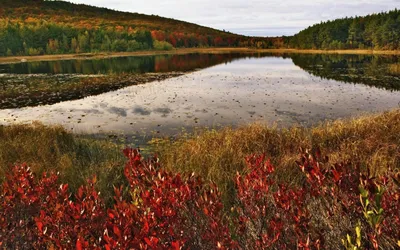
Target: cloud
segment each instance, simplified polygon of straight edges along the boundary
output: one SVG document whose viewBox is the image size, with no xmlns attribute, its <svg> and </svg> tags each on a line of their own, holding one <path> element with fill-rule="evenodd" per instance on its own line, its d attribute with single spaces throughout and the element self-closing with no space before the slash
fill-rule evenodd
<svg viewBox="0 0 400 250">
<path fill-rule="evenodd" d="M 72 2 L 78 3 L 82 3 L 114 9 L 126 11 L 157 15 L 182 20 L 246 35 L 265 36 L 269 36 L 292 35 L 305 28 L 316 23 L 323 21 L 346 17 L 366 15 L 372 13 L 391 10 L 399 6 L 400 0 L 338 0 L 334 1 L 328 0 L 305 0 L 301 1 L 295 0 L 206 0 L 157 0 L 135 1 L 133 5 L 132 0 L 105 1 L 107 0 L 72 0 Z"/>
<path fill-rule="evenodd" d="M 156 108 L 152 110 L 156 113 L 157 113 L 161 114 L 166 115 L 170 114 L 172 111 L 170 108 L 164 107 L 162 108 Z"/>
<path fill-rule="evenodd" d="M 125 109 L 116 107 L 112 107 L 108 109 L 109 112 L 113 114 L 120 115 L 118 116 L 126 117 L 127 115 L 127 113 Z"/>
<path fill-rule="evenodd" d="M 138 114 L 143 116 L 147 116 L 151 114 L 151 111 L 145 108 L 140 106 L 136 106 L 133 110 L 132 112 L 135 114 Z"/>
</svg>

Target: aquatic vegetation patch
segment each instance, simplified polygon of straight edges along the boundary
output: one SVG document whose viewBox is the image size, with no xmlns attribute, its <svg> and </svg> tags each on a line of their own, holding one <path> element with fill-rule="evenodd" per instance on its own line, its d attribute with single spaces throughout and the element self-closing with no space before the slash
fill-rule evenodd
<svg viewBox="0 0 400 250">
<path fill-rule="evenodd" d="M 0 109 L 17 108 L 42 105 L 53 104 L 64 101 L 74 100 L 115 90 L 125 87 L 133 85 L 141 84 L 153 81 L 160 81 L 165 79 L 182 75 L 182 73 L 176 72 L 170 73 L 157 73 L 135 74 L 103 75 L 8 75 L 0 77 Z"/>
</svg>

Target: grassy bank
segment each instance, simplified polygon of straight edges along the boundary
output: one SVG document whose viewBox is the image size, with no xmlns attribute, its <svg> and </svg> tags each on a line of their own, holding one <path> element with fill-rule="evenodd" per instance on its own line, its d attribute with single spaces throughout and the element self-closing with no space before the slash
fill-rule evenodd
<svg viewBox="0 0 400 250">
<path fill-rule="evenodd" d="M 210 54 L 219 53 L 241 53 L 259 51 L 245 48 L 180 48 L 182 49 L 164 50 L 163 51 L 157 50 L 138 51 L 132 52 L 106 52 L 92 53 L 70 54 L 49 55 L 27 56 L 20 56 L 0 57 L 0 64 L 18 63 L 25 58 L 28 62 L 39 61 L 54 61 L 58 60 L 95 59 L 99 59 L 119 57 L 134 56 L 143 56 L 166 55 L 175 55 L 195 53 L 212 53 Z"/>
<path fill-rule="evenodd" d="M 10 177 L 1 186 L 0 205 L 0 238 L 5 246 L 26 245 L 54 246 L 61 239 L 66 248 L 72 248 L 82 242 L 96 246 L 120 242 L 136 246 L 146 244 L 154 248 L 167 247 L 181 239 L 179 245 L 198 249 L 214 249 L 218 246 L 226 246 L 233 249 L 296 249 L 330 249 L 351 248 L 355 242 L 362 249 L 396 249 L 400 244 L 398 231 L 400 214 L 400 174 L 400 109 L 393 111 L 319 125 L 313 128 L 293 128 L 282 130 L 255 124 L 237 129 L 226 128 L 219 131 L 207 131 L 171 142 L 167 140 L 156 144 L 160 153 L 161 167 L 154 161 L 145 161 L 136 150 L 127 150 L 123 153 L 130 159 L 125 168 L 120 147 L 112 143 L 81 138 L 71 134 L 59 127 L 46 127 L 40 124 L 0 127 L 0 176 L 11 173 Z M 44 171 L 60 171 L 61 183 L 68 183 L 72 194 L 62 191 L 68 188 L 51 178 L 42 179 L 32 176 L 29 169 L 15 167 L 12 171 L 6 166 L 26 161 L 37 176 Z M 303 160 L 295 164 L 299 157 L 299 148 L 321 148 L 323 154 L 329 154 L 331 164 L 303 153 Z M 190 177 L 179 172 L 196 172 L 201 177 L 215 181 L 223 188 L 222 195 L 215 188 L 194 175 Z M 250 154 L 264 152 L 272 161 L 273 165 L 264 163 L 264 159 L 257 157 L 250 158 L 248 167 L 244 167 L 244 158 Z M 77 185 L 95 173 L 98 179 L 94 190 L 91 184 L 77 192 Z M 121 184 L 125 184 L 122 197 L 118 188 L 115 194 L 111 190 Z M 367 167 L 380 178 L 374 179 L 365 172 Z M 113 194 L 118 197 L 115 206 L 110 206 Z M 363 164 L 361 170 L 356 167 L 357 163 Z M 338 161 L 347 163 L 331 166 Z M 165 172 L 163 167 L 169 168 L 172 172 Z M 149 237 L 156 237 L 152 242 Z"/>
<path fill-rule="evenodd" d="M 353 119 L 339 120 L 322 124 L 312 128 L 293 127 L 286 129 L 280 129 L 259 124 L 253 124 L 235 129 L 231 128 L 225 128 L 218 131 L 202 131 L 193 135 L 183 136 L 173 141 L 168 139 L 155 141 L 152 146 L 157 153 L 164 167 L 175 172 L 197 173 L 205 179 L 216 182 L 224 192 L 232 188 L 232 180 L 236 173 L 244 169 L 246 156 L 265 153 L 277 168 L 276 172 L 277 178 L 291 185 L 299 184 L 304 178 L 295 162 L 299 157 L 299 148 L 308 149 L 321 148 L 323 154 L 329 155 L 330 162 L 346 160 L 362 164 L 363 168 L 369 168 L 373 174 L 383 173 L 389 168 L 400 168 L 400 109 L 388 112 L 363 116 Z M 18 125 L 0 127 L 0 176 L 4 176 L 9 165 L 26 162 L 36 173 L 52 170 L 61 173 L 62 181 L 69 183 L 75 189 L 88 178 L 96 174 L 100 190 L 108 200 L 112 200 L 112 186 L 120 184 L 123 176 L 122 170 L 125 160 L 122 154 L 122 147 L 110 142 L 83 138 L 72 134 L 59 127 L 49 127 L 40 124 Z"/>
<path fill-rule="evenodd" d="M 22 125 L 0 126 L 0 176 L 2 180 L 8 171 L 9 167 L 15 164 L 19 164 L 26 163 L 36 174 L 40 174 L 45 171 L 57 173 L 58 172 L 63 183 L 68 183 L 72 190 L 77 190 L 78 187 L 85 183 L 87 178 L 91 178 L 96 174 L 98 179 L 97 188 L 108 201 L 112 201 L 113 185 L 118 185 L 123 179 L 123 169 L 125 158 L 122 154 L 122 148 L 115 144 L 109 142 L 78 137 L 68 132 L 61 127 L 48 127 L 38 123 L 30 125 Z"/>
<path fill-rule="evenodd" d="M 288 129 L 279 129 L 259 124 L 254 124 L 236 129 L 226 128 L 219 131 L 204 131 L 192 136 L 174 141 L 168 140 L 159 141 L 155 144 L 163 166 L 174 171 L 198 173 L 205 178 L 216 182 L 224 191 L 233 184 L 228 180 L 232 180 L 237 171 L 241 172 L 245 165 L 245 157 L 252 154 L 265 154 L 277 168 L 277 175 L 279 179 L 288 183 L 297 184 L 303 177 L 295 162 L 299 157 L 299 148 L 312 149 L 320 148 L 323 154 L 329 155 L 331 162 L 346 160 L 362 164 L 364 168 L 369 168 L 373 174 L 382 173 L 390 167 L 400 169 L 400 109 L 378 114 L 362 116 L 358 118 L 328 122 L 312 128 L 293 127 Z"/>
<path fill-rule="evenodd" d="M 26 56 L 20 56 L 0 57 L 0 64 L 19 63 L 23 59 L 29 62 L 38 61 L 74 60 L 75 59 L 98 59 L 118 57 L 135 56 L 169 55 L 174 55 L 196 53 L 207 53 L 211 54 L 230 53 L 295 53 L 318 54 L 363 54 L 367 55 L 371 54 L 386 55 L 399 55 L 400 51 L 386 50 L 365 50 L 357 49 L 335 50 L 320 50 L 316 49 L 312 50 L 288 49 L 283 48 L 277 49 L 265 49 L 243 48 L 182 48 L 178 49 L 161 51 L 154 50 L 130 52 L 96 53 L 68 54 L 52 55 Z"/>
</svg>

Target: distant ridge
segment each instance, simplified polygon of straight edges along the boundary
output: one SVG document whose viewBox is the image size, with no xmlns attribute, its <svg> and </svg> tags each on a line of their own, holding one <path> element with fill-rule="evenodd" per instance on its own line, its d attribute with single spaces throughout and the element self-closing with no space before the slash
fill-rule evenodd
<svg viewBox="0 0 400 250">
<path fill-rule="evenodd" d="M 51 1 L 31 0 L 27 1 L 17 0 L 3 0 L 3 6 L 0 10 L 0 56 L 56 54 L 107 51 L 113 51 L 117 52 L 155 49 L 160 50 L 184 47 L 255 47 L 264 48 L 277 47 L 275 42 L 280 40 L 276 39 L 248 37 L 187 22 L 158 16 L 118 11 L 81 4 L 77 4 L 61 1 Z"/>
<path fill-rule="evenodd" d="M 1 14 L 18 19 L 28 15 L 31 17 L 40 17 L 47 20 L 52 20 L 59 23 L 77 24 L 79 25 L 90 24 L 94 27 L 100 25 L 99 21 L 107 22 L 107 25 L 115 24 L 124 25 L 129 25 L 150 30 L 163 27 L 163 30 L 171 32 L 176 31 L 183 32 L 204 31 L 201 33 L 218 34 L 227 34 L 232 35 L 231 33 L 222 31 L 183 21 L 151 15 L 127 12 L 115 10 L 83 4 L 76 4 L 64 1 L 22 0 L 5 0 L 5 3 L 0 11 Z M 10 11 L 14 12 L 11 15 Z"/>
</svg>

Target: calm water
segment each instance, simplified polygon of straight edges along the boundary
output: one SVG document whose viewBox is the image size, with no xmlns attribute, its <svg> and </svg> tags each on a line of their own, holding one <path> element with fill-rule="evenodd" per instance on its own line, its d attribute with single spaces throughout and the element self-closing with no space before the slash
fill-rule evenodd
<svg viewBox="0 0 400 250">
<path fill-rule="evenodd" d="M 0 70 L 4 73 L 32 74 L 45 73 L 72 73 L 88 74 L 114 72 L 157 72 L 201 70 L 163 81 L 128 87 L 119 90 L 77 100 L 61 102 L 57 104 L 25 108 L 0 110 L 0 123 L 5 124 L 38 120 L 48 124 L 60 124 L 76 132 L 97 133 L 149 134 L 172 135 L 179 133 L 183 128 L 204 127 L 215 127 L 229 125 L 235 126 L 255 121 L 271 123 L 277 122 L 281 126 L 299 124 L 308 126 L 326 119 L 333 119 L 355 115 L 366 112 L 381 111 L 399 107 L 400 103 L 400 62 L 399 57 L 324 55 L 294 55 L 195 55 L 117 58 L 100 60 L 47 62 L 1 65 Z"/>
<path fill-rule="evenodd" d="M 146 73 L 163 72 L 180 71 L 184 72 L 207 67 L 246 57 L 241 54 L 188 54 L 184 55 L 167 55 L 149 56 L 127 57 L 120 57 L 103 59 L 85 60 L 69 60 L 53 61 L 31 62 L 12 64 L 0 64 L 0 74 L 91 74 L 126 73 Z"/>
</svg>

